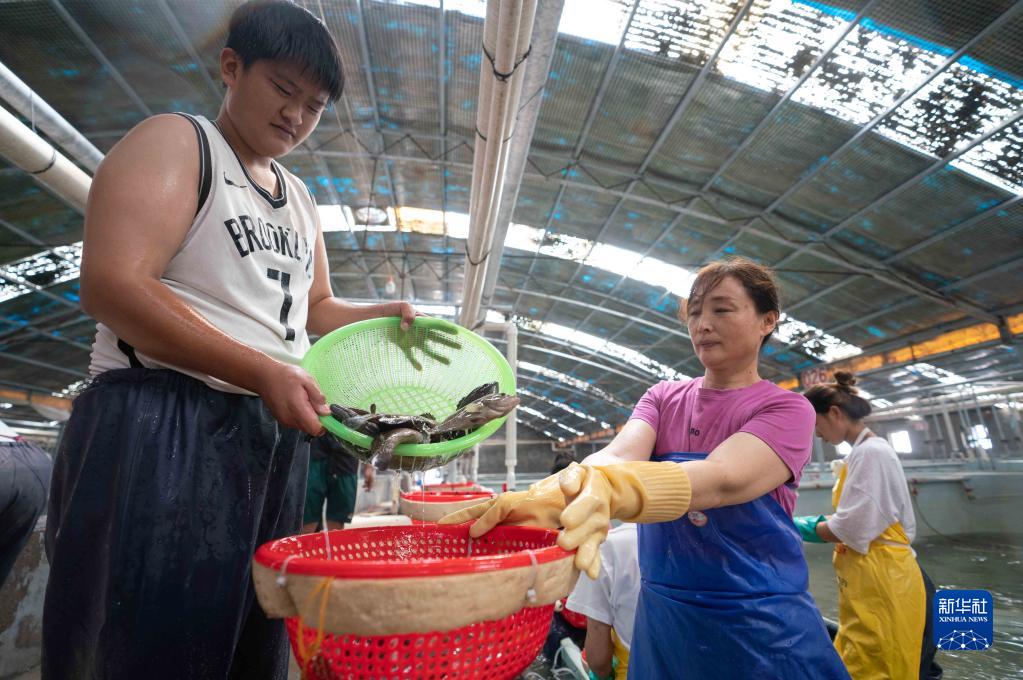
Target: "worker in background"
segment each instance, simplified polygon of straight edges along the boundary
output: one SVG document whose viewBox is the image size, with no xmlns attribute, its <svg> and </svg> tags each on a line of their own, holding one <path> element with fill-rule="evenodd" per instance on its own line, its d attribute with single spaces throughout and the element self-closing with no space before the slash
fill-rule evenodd
<svg viewBox="0 0 1023 680">
<path fill-rule="evenodd" d="M 90 368 L 93 381 L 77 396 L 55 460 L 45 542 L 51 567 L 42 620 L 42 679 L 80 678 L 174 680 L 217 678 L 285 680 L 289 657 L 284 622 L 267 618 L 256 602 L 251 576 L 251 558 L 259 544 L 300 531 L 308 463 L 307 435 L 319 436 L 329 408 L 316 380 L 299 366 L 313 336 L 371 317 L 401 317 L 402 329 L 414 322 L 415 308 L 401 301 L 359 306 L 335 297 L 317 207 L 306 185 L 275 160 L 300 147 L 344 88 L 340 51 L 324 22 L 293 2 L 256 0 L 235 8 L 219 63 L 225 96 L 216 120 L 182 114 L 156 115 L 140 123 L 110 150 L 93 177 L 85 219 L 81 279 L 81 307 L 98 321 Z M 395 338 L 411 360 L 413 342 L 400 333 Z"/>
<path fill-rule="evenodd" d="M 832 494 L 833 516 L 795 516 L 794 521 L 805 542 L 836 542 L 833 558 L 838 584 L 839 604 L 839 627 L 834 643 L 853 679 L 882 678 L 897 680 L 941 678 L 941 668 L 933 663 L 936 647 L 932 638 L 932 606 L 934 587 L 918 563 L 912 547 L 916 526 L 912 503 L 902 466 L 892 446 L 862 422 L 871 412 L 871 404 L 857 394 L 853 374 L 836 371 L 834 383 L 811 386 L 804 394 L 816 413 L 816 433 L 830 444 L 849 443 L 853 449 L 837 466 L 837 478 Z"/>
<path fill-rule="evenodd" d="M 45 508 L 52 467 L 50 456 L 38 446 L 22 437 L 0 420 L 0 588 L 12 570 L 19 554 L 29 540 L 40 516 Z"/>
<path fill-rule="evenodd" d="M 828 636 L 823 620 L 808 590 L 808 569 L 792 518 L 798 481 L 811 453 L 815 413 L 804 398 L 759 378 L 758 353 L 777 326 L 780 313 L 777 286 L 770 270 L 742 257 L 703 266 L 679 312 L 706 373 L 692 380 L 659 383 L 645 392 L 627 423 L 606 448 L 521 492 L 510 492 L 442 519 L 443 524 L 476 520 L 469 533 L 476 538 L 502 522 L 564 528 L 557 543 L 566 550 L 576 550 L 575 565 L 594 579 L 599 576 L 600 551 L 611 518 L 639 523 L 639 555 L 642 583 L 630 654 L 630 678 L 770 678 L 826 680 L 849 677 Z"/>
<path fill-rule="evenodd" d="M 568 601 L 569 608 L 587 616 L 585 656 L 593 680 L 626 680 L 633 634 L 633 627 L 641 582 L 638 557 L 637 531 L 635 523 L 623 523 L 609 532 L 606 540 L 601 546 L 600 574 L 596 580 L 581 574 Z"/>
<path fill-rule="evenodd" d="M 345 450 L 341 442 L 333 435 L 327 433 L 310 441 L 310 458 L 305 500 L 302 532 L 307 533 L 323 529 L 322 521 L 325 515 L 328 530 L 342 530 L 347 522 L 351 522 L 356 505 L 359 467 L 359 461 Z M 375 478 L 373 465 L 362 465 L 363 484 L 366 491 L 372 490 Z"/>
</svg>

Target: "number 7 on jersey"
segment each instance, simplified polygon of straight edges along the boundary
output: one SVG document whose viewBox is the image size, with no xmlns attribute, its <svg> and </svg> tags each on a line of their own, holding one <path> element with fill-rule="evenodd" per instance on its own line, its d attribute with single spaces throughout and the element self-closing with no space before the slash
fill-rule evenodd
<svg viewBox="0 0 1023 680">
<path fill-rule="evenodd" d="M 267 277 L 272 280 L 276 280 L 280 281 L 283 294 L 283 301 L 280 313 L 280 321 L 284 328 L 284 339 L 292 342 L 295 338 L 295 330 L 288 323 L 288 315 L 292 306 L 293 298 L 290 292 L 290 274 L 273 268 L 267 268 Z"/>
</svg>

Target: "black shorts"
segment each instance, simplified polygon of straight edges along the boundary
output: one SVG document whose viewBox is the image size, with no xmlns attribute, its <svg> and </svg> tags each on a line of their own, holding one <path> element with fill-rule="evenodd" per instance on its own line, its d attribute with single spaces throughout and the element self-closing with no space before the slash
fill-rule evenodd
<svg viewBox="0 0 1023 680">
<path fill-rule="evenodd" d="M 235 678 L 286 679 L 288 654 L 283 622 L 266 618 L 255 601 L 250 562 L 259 544 L 299 532 L 309 456 L 306 438 L 299 431 L 281 427 L 259 398 L 221 392 L 176 371 L 133 368 L 102 373 L 76 399 L 55 460 L 46 531 L 46 547 L 51 566 L 44 607 L 42 677 L 51 680 L 136 678 L 177 680 Z"/>
</svg>

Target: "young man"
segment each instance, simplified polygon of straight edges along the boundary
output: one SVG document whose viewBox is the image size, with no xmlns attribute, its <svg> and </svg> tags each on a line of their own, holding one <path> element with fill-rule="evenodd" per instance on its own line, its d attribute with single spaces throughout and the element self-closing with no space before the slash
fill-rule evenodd
<svg viewBox="0 0 1023 680">
<path fill-rule="evenodd" d="M 103 678 L 191 679 L 287 677 L 288 652 L 282 622 L 267 620 L 254 599 L 249 560 L 260 543 L 300 531 L 308 459 L 307 436 L 323 432 L 317 416 L 330 413 L 314 379 L 296 365 L 309 346 L 308 333 L 321 334 L 357 320 L 400 315 L 406 328 L 416 313 L 406 302 L 357 307 L 333 297 L 324 243 L 313 200 L 303 183 L 274 161 L 302 143 L 316 126 L 324 109 L 342 94 L 343 79 L 338 49 L 324 25 L 307 11 L 281 0 L 243 4 L 233 15 L 220 67 L 226 94 L 216 121 L 181 115 L 160 115 L 142 122 L 111 150 L 94 177 L 86 217 L 81 289 L 83 307 L 99 321 L 90 368 L 95 380 L 76 400 L 55 464 L 46 538 L 51 567 L 43 618 L 43 677 L 48 679 Z"/>
</svg>

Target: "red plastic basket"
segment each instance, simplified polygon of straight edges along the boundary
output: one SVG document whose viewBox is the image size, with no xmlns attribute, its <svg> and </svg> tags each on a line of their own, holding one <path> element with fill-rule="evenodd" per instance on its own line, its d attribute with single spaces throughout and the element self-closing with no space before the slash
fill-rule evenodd
<svg viewBox="0 0 1023 680">
<path fill-rule="evenodd" d="M 586 615 L 570 610 L 565 603 L 560 612 L 563 618 L 572 626 L 579 629 L 586 629 L 587 625 L 587 619 Z"/>
<path fill-rule="evenodd" d="M 425 485 L 424 490 L 428 492 L 454 492 L 458 493 L 467 492 L 477 492 L 482 491 L 482 487 L 474 482 L 445 482 Z"/>
<path fill-rule="evenodd" d="M 495 494 L 488 492 L 461 492 L 439 491 L 412 491 L 401 493 L 401 497 L 407 500 L 430 503 L 447 503 L 477 499 L 481 502 L 493 497 Z"/>
<path fill-rule="evenodd" d="M 445 680 L 496 679 L 508 680 L 515 677 L 530 664 L 540 651 L 549 630 L 554 605 L 525 608 L 509 617 L 495 621 L 488 621 L 441 633 L 370 637 L 325 635 L 319 652 L 310 659 L 304 670 L 304 680 L 335 680 L 352 678 Z M 299 627 L 298 619 L 286 619 L 287 631 L 297 658 Z M 307 647 L 315 642 L 316 629 L 302 625 L 302 631 Z"/>
<path fill-rule="evenodd" d="M 486 501 L 495 495 L 490 492 L 444 492 L 416 490 L 402 493 L 399 504 L 399 512 L 412 518 L 413 523 L 436 522 L 446 515 Z"/>
<path fill-rule="evenodd" d="M 534 527 L 499 526 L 478 540 L 468 538 L 468 524 L 452 526 L 378 527 L 329 532 L 330 554 L 327 558 L 323 532 L 275 540 L 260 547 L 254 559 L 262 565 L 278 571 L 287 560 L 287 574 L 327 576 L 339 579 L 391 579 L 477 573 L 539 564 L 567 558 L 569 554 L 556 545 L 557 532 Z M 317 636 L 316 626 L 303 626 L 297 618 L 286 619 L 287 633 L 307 679 L 330 680 L 337 678 L 411 678 L 463 680 L 515 678 L 537 655 L 548 632 L 554 604 L 524 608 L 503 619 L 481 622 L 448 631 L 382 636 L 369 636 L 325 634 L 317 652 L 303 662 L 299 650 L 314 647 Z M 386 603 L 381 603 L 381 616 L 386 616 Z"/>
</svg>

